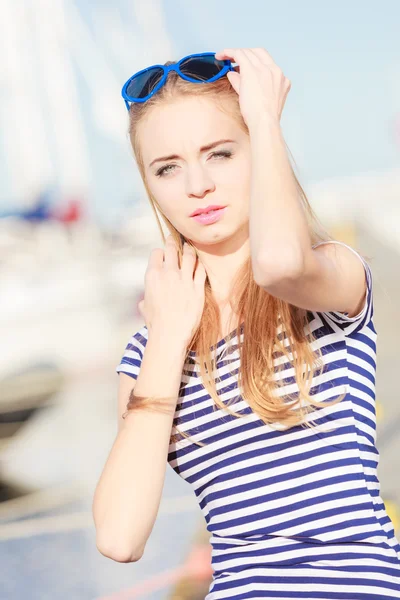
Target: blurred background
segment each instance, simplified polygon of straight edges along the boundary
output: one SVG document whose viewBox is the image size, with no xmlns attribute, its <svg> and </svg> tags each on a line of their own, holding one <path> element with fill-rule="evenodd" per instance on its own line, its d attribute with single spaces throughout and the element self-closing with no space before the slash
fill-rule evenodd
<svg viewBox="0 0 400 600">
<path fill-rule="evenodd" d="M 400 7 L 398 0 L 337 0 L 333 3 L 310 0 L 246 0 L 187 2 L 180 0 L 96 0 L 3 0 L 0 5 L 0 552 L 0 598 L 6 600 L 127 600 L 135 598 L 190 600 L 205 598 L 211 576 L 209 538 L 192 490 L 168 467 L 160 512 L 143 558 L 138 563 L 118 564 L 97 552 L 91 509 L 93 492 L 116 435 L 117 366 L 129 339 L 143 324 L 136 306 L 143 295 L 143 278 L 150 250 L 162 242 L 132 157 L 127 131 L 127 111 L 120 94 L 122 84 L 137 70 L 196 52 L 217 51 L 227 47 L 265 47 L 293 84 L 282 117 L 283 133 L 296 162 L 298 176 L 319 218 L 332 235 L 360 249 L 370 260 L 374 278 L 375 322 L 378 333 L 377 404 L 380 491 L 399 537 L 400 471 L 400 405 L 397 387 L 400 285 Z"/>
</svg>

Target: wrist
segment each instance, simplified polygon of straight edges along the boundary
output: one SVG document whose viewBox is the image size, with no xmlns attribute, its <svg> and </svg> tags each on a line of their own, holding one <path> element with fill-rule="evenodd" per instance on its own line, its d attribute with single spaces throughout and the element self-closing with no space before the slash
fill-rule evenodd
<svg viewBox="0 0 400 600">
<path fill-rule="evenodd" d="M 256 120 L 248 124 L 248 127 L 250 136 L 254 136 L 261 133 L 266 128 L 274 129 L 280 131 L 281 129 L 279 118 L 270 113 L 265 112 L 258 116 Z"/>
<path fill-rule="evenodd" d="M 161 349 L 167 353 L 167 356 L 177 359 L 181 358 L 185 358 L 187 350 L 187 343 L 176 336 L 165 331 L 154 330 L 148 332 L 148 338 L 146 347 Z"/>
</svg>

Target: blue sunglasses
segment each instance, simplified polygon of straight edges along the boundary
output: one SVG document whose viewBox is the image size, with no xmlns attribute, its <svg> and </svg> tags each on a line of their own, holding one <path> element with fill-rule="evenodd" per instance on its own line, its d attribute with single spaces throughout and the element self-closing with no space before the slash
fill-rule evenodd
<svg viewBox="0 0 400 600">
<path fill-rule="evenodd" d="M 210 83 L 222 77 L 229 71 L 235 70 L 230 60 L 219 60 L 215 59 L 215 53 L 211 52 L 187 55 L 176 63 L 168 66 L 160 65 L 153 65 L 142 70 L 133 75 L 124 85 L 122 89 L 122 94 L 128 111 L 132 102 L 145 102 L 155 94 L 165 83 L 170 71 L 176 71 L 182 79 L 195 83 Z"/>
</svg>

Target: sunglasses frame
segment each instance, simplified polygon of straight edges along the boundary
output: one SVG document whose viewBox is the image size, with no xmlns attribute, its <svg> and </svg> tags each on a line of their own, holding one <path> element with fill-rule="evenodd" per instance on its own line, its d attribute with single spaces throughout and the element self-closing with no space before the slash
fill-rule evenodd
<svg viewBox="0 0 400 600">
<path fill-rule="evenodd" d="M 176 71 L 181 78 L 194 83 L 210 83 L 225 75 L 229 71 L 234 71 L 231 60 L 228 59 L 219 61 L 224 63 L 225 66 L 221 69 L 221 71 L 211 78 L 205 81 L 203 80 L 194 79 L 181 72 L 180 67 L 181 63 L 191 58 L 206 56 L 215 56 L 215 52 L 205 52 L 203 53 L 191 54 L 182 58 L 178 62 L 168 66 L 157 64 L 146 68 L 136 73 L 128 79 L 122 88 L 121 94 L 125 102 L 128 112 L 130 107 L 130 103 L 145 102 L 155 94 L 165 83 L 170 71 Z M 133 79 L 146 72 L 155 68 L 163 69 L 164 73 L 160 80 L 150 94 L 149 94 L 143 98 L 133 98 L 127 94 L 126 90 Z"/>
</svg>

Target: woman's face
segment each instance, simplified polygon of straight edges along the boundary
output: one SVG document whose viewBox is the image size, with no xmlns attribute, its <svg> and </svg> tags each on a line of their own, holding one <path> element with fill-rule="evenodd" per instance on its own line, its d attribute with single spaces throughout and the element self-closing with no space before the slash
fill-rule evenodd
<svg viewBox="0 0 400 600">
<path fill-rule="evenodd" d="M 221 111 L 210 99 L 188 97 L 154 108 L 140 125 L 139 138 L 148 186 L 163 213 L 181 234 L 198 246 L 220 243 L 231 237 L 249 221 L 250 174 L 251 170 L 250 140 L 248 135 L 231 116 Z M 223 216 L 213 224 L 202 224 L 190 216 L 197 208 L 207 208 L 210 204 L 226 207 Z M 209 149 L 202 148 L 220 140 L 232 140 L 222 142 Z"/>
</svg>

